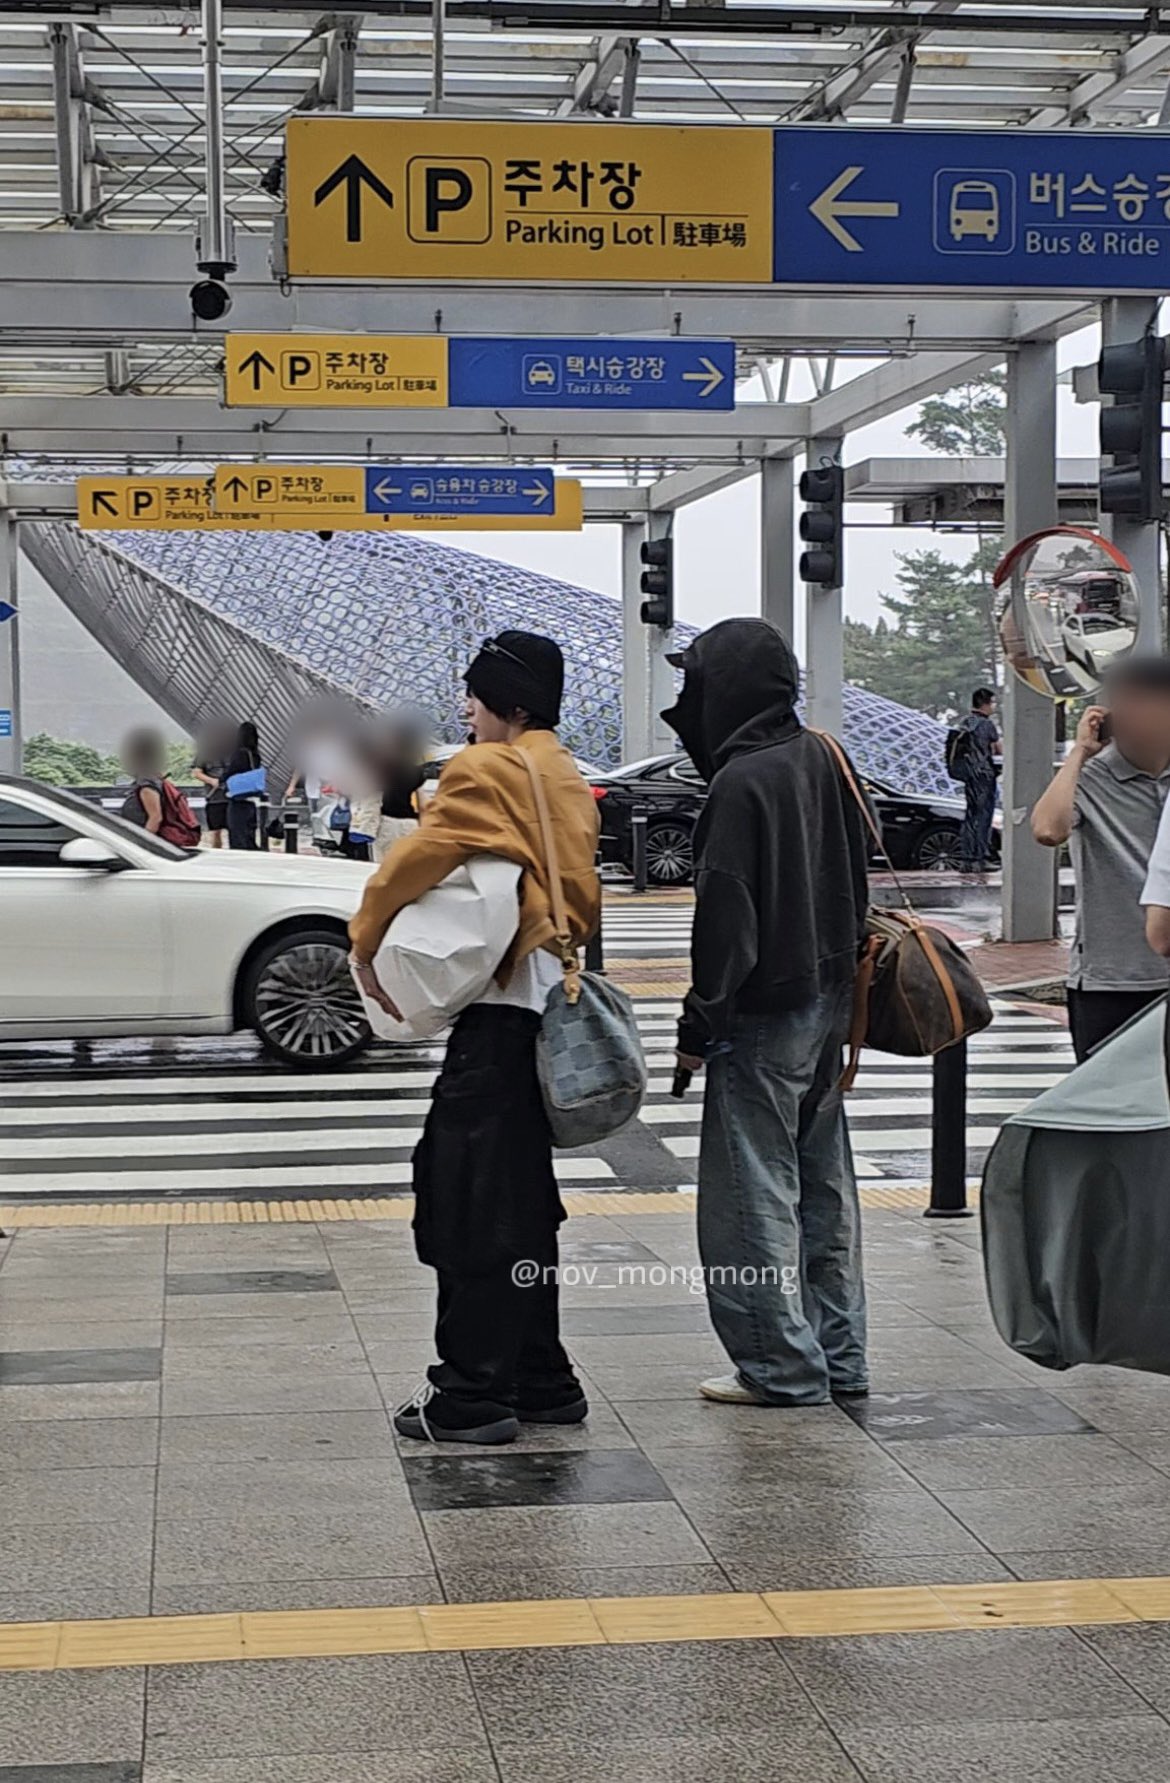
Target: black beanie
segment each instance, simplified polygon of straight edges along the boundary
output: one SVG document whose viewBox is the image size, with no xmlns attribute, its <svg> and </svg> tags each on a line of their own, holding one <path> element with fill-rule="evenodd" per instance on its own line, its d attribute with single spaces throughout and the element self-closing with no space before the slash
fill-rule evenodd
<svg viewBox="0 0 1170 1783">
<path fill-rule="evenodd" d="M 468 691 L 499 716 L 506 717 L 517 707 L 527 712 L 531 717 L 555 728 L 559 723 L 564 680 L 564 660 L 560 647 L 548 637 L 520 630 L 507 630 L 486 641 L 464 676 Z"/>
</svg>

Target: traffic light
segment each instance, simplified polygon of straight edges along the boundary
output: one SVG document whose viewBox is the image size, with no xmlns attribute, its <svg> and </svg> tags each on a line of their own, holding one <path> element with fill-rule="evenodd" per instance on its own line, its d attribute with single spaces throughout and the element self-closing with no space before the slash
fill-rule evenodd
<svg viewBox="0 0 1170 1783">
<path fill-rule="evenodd" d="M 1099 512 L 1127 516 L 1149 522 L 1160 521 L 1164 512 L 1162 481 L 1162 401 L 1166 362 L 1165 339 L 1150 332 L 1138 339 L 1102 348 L 1098 364 L 1099 393 L 1119 399 L 1100 408 L 1099 445 L 1102 458 L 1112 458 L 1112 465 L 1102 465 L 1099 471 Z"/>
<path fill-rule="evenodd" d="M 798 570 L 802 581 L 829 589 L 840 589 L 843 584 L 844 554 L 844 469 L 841 465 L 830 464 L 806 470 L 799 477 L 799 498 L 808 505 L 799 522 L 800 539 L 814 548 L 802 553 Z"/>
<path fill-rule="evenodd" d="M 640 580 L 641 593 L 649 598 L 641 603 L 640 616 L 643 624 L 668 629 L 674 624 L 673 543 L 669 537 L 645 541 L 640 548 L 640 559 L 644 567 Z"/>
</svg>

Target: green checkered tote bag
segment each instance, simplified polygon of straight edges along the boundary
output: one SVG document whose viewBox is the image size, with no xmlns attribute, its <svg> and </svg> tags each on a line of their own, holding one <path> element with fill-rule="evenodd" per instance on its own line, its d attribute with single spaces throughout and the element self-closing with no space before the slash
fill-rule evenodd
<svg viewBox="0 0 1170 1783">
<path fill-rule="evenodd" d="M 537 1041 L 537 1072 L 555 1146 L 565 1148 L 591 1145 L 618 1132 L 638 1115 L 647 1088 L 647 1069 L 631 1000 L 621 991 L 597 974 L 581 971 L 571 936 L 551 821 L 538 768 L 526 751 L 517 751 L 530 774 L 539 821 L 564 979 L 550 992 Z"/>
</svg>

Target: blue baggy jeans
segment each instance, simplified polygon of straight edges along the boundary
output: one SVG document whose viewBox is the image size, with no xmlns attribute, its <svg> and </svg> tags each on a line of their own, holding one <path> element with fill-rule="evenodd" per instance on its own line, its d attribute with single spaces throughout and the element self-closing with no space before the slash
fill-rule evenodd
<svg viewBox="0 0 1170 1783">
<path fill-rule="evenodd" d="M 728 1049 L 709 1061 L 699 1163 L 698 1234 L 712 1322 L 742 1381 L 765 1400 L 782 1405 L 824 1403 L 831 1390 L 857 1390 L 867 1385 L 866 1324 L 858 1197 L 841 1093 L 837 1088 L 851 1015 L 852 986 L 845 984 L 790 1012 L 737 1018 Z"/>
</svg>

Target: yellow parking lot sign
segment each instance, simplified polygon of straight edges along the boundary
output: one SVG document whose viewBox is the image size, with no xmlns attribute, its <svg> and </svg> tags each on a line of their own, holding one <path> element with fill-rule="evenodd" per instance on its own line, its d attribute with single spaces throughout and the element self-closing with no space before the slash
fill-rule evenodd
<svg viewBox="0 0 1170 1783">
<path fill-rule="evenodd" d="M 221 465 L 214 471 L 213 500 L 216 514 L 298 512 L 323 521 L 331 516 L 366 515 L 365 472 L 362 466 L 307 465 Z"/>
<path fill-rule="evenodd" d="M 695 283 L 768 283 L 772 276 L 772 131 L 765 129 L 613 124 L 565 124 L 306 117 L 290 119 L 287 129 L 288 261 L 292 277 Z"/>
<path fill-rule="evenodd" d="M 85 476 L 77 479 L 78 522 L 83 530 L 134 531 L 138 530 L 379 532 L 396 531 L 580 531 L 583 525 L 583 493 L 579 480 L 557 478 L 553 511 L 516 515 L 368 514 L 346 494 L 364 487 L 365 470 L 358 466 L 219 466 L 214 476 L 152 477 Z M 320 479 L 323 491 L 315 502 L 302 484 Z M 274 477 L 279 497 L 291 505 L 276 505 L 267 490 Z M 213 487 L 224 484 L 224 506 L 213 500 Z M 244 490 L 227 487 L 234 482 L 244 482 Z"/>
<path fill-rule="evenodd" d="M 354 408 L 445 407 L 448 399 L 448 341 L 440 336 L 229 334 L 225 345 L 225 396 L 228 406 L 293 406 Z"/>
<path fill-rule="evenodd" d="M 169 477 L 84 476 L 77 479 L 78 522 L 82 529 L 118 531 L 147 530 L 224 530 L 231 524 L 214 511 L 209 478 L 198 474 Z M 252 515 L 250 530 L 271 526 L 272 516 Z"/>
</svg>

